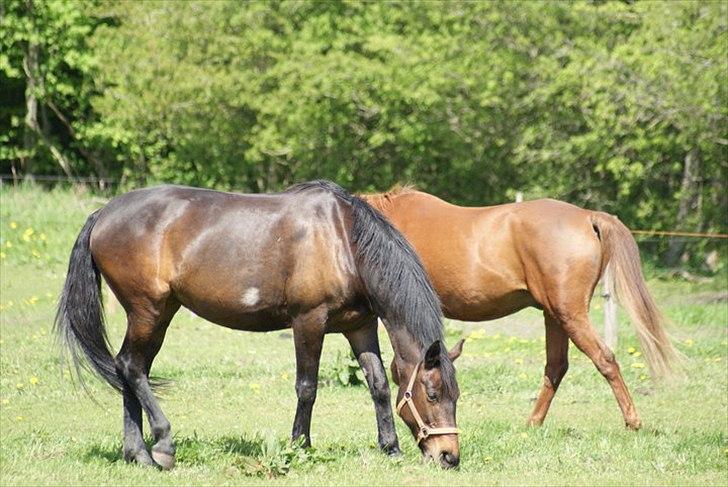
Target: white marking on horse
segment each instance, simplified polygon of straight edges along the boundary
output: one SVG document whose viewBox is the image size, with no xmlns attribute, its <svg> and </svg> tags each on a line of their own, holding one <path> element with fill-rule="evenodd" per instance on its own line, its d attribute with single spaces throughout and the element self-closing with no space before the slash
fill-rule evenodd
<svg viewBox="0 0 728 487">
<path fill-rule="evenodd" d="M 258 288 L 253 287 L 248 289 L 244 292 L 241 300 L 243 305 L 248 306 L 254 306 L 259 301 L 260 293 Z"/>
</svg>

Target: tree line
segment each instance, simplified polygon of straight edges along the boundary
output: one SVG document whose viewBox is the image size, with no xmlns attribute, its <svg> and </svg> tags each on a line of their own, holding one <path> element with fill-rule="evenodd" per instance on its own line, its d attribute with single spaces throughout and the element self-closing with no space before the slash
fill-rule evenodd
<svg viewBox="0 0 728 487">
<path fill-rule="evenodd" d="M 550 197 L 617 214 L 629 225 L 637 228 L 726 232 L 728 144 L 728 3 L 721 1 L 562 1 L 404 2 L 314 1 L 218 2 L 4 0 L 0 5 L 0 173 L 110 177 L 127 188 L 161 181 L 255 192 L 276 190 L 301 180 L 329 178 L 352 190 L 384 190 L 397 182 L 409 182 L 458 204 L 482 205 L 512 201 L 518 191 L 528 199 Z M 663 248 L 675 261 L 683 246 L 676 240 L 672 249 Z"/>
</svg>

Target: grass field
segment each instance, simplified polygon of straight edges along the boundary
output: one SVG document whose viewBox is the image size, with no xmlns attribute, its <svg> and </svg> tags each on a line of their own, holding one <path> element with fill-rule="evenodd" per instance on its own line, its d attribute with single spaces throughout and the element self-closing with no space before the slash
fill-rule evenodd
<svg viewBox="0 0 728 487">
<path fill-rule="evenodd" d="M 468 336 L 463 357 L 456 363 L 462 395 L 458 405 L 462 463 L 458 471 L 443 471 L 422 461 L 411 436 L 398 418 L 397 425 L 404 456 L 393 460 L 377 452 L 374 410 L 365 387 L 343 387 L 330 380 L 320 390 L 314 410 L 312 430 L 315 450 L 306 452 L 286 447 L 295 409 L 293 341 L 289 332 L 261 334 L 235 332 L 210 324 L 181 309 L 173 322 L 152 372 L 173 381 L 161 400 L 178 444 L 177 467 L 169 473 L 125 464 L 121 456 L 121 399 L 95 379 L 89 382 L 96 403 L 74 385 L 67 371 L 63 372 L 51 330 L 56 298 L 62 284 L 69 250 L 87 214 L 104 200 L 68 191 L 2 190 L 0 257 L 0 485 L 72 485 L 121 484 L 127 485 L 232 484 L 435 484 L 728 485 L 728 310 L 726 300 L 726 274 L 696 283 L 651 278 L 649 284 L 673 325 L 672 332 L 680 350 L 686 355 L 685 378 L 669 385 L 656 385 L 649 379 L 632 330 L 622 315 L 617 356 L 645 426 L 640 432 L 627 431 L 608 385 L 586 358 L 572 347 L 570 355 L 571 366 L 543 428 L 533 429 L 524 425 L 541 381 L 544 358 L 543 329 L 540 314 L 532 309 L 488 324 L 447 323 L 448 343 Z M 347 346 L 342 336 L 327 336 L 322 363 L 322 379 L 332 378 Z M 109 335 L 116 348 L 124 331 L 125 317 L 120 307 L 108 309 Z M 601 327 L 601 298 L 595 298 L 592 312 L 596 326 Z M 380 335 L 387 365 L 393 356 L 385 334 Z"/>
</svg>

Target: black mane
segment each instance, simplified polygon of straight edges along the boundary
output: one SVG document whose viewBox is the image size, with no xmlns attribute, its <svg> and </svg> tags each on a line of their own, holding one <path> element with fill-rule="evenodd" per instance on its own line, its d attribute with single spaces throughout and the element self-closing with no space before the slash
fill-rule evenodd
<svg viewBox="0 0 728 487">
<path fill-rule="evenodd" d="M 325 180 L 316 180 L 298 184 L 288 188 L 285 192 L 299 192 L 316 189 L 330 192 L 350 206 L 353 216 L 352 242 L 356 244 L 356 256 L 359 274 L 364 284 L 374 311 L 394 326 L 404 326 L 419 345 L 423 356 L 426 348 L 436 341 L 441 341 L 441 371 L 445 390 L 453 394 L 457 390 L 454 367 L 444 344 L 442 326 L 443 317 L 439 300 L 419 258 L 407 240 L 377 211 L 363 200 L 349 193 L 335 183 Z"/>
</svg>

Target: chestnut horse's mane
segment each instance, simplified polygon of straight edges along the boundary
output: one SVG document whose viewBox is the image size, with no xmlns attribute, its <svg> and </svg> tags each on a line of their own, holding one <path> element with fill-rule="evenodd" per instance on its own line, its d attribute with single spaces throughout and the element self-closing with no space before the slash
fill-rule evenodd
<svg viewBox="0 0 728 487">
<path fill-rule="evenodd" d="M 414 184 L 406 183 L 400 183 L 398 182 L 385 192 L 381 193 L 361 193 L 357 195 L 363 199 L 377 210 L 382 211 L 386 209 L 390 205 L 392 197 L 410 193 L 417 192 L 418 190 Z"/>
</svg>

